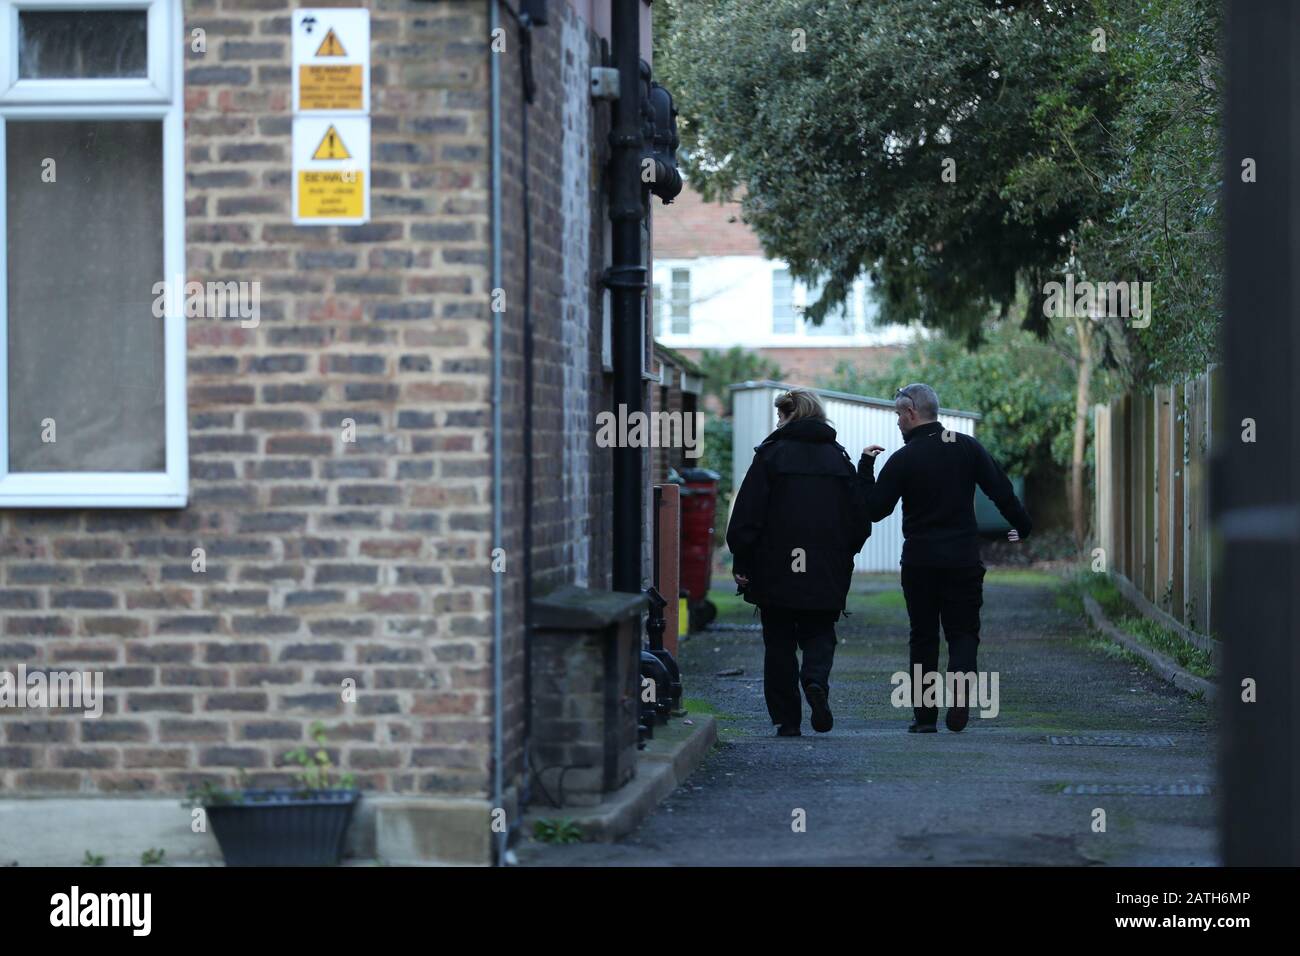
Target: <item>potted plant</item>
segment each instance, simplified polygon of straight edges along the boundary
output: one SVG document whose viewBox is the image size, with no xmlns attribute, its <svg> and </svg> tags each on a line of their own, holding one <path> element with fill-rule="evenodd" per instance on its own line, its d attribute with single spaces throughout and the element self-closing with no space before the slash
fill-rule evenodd
<svg viewBox="0 0 1300 956">
<path fill-rule="evenodd" d="M 297 787 L 224 791 L 209 784 L 190 794 L 190 805 L 203 807 L 228 866 L 316 866 L 337 865 L 342 857 L 346 833 L 360 795 L 352 774 L 335 775 L 333 765 L 325 748 L 325 727 L 316 721 L 308 732 L 317 746 L 302 746 L 284 755 L 303 769 L 296 775 Z"/>
</svg>

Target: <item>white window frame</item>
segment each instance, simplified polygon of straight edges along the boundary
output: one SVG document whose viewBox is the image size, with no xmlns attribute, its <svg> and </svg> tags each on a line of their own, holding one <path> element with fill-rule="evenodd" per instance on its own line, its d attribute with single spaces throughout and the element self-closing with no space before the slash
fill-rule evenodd
<svg viewBox="0 0 1300 956">
<path fill-rule="evenodd" d="M 674 336 L 690 336 L 692 329 L 692 270 L 686 266 L 673 266 L 669 273 L 668 331 Z M 678 273 L 685 275 L 686 300 L 683 304 L 678 301 L 678 291 L 681 287 L 677 281 Z M 677 312 L 679 307 L 684 308 L 686 329 L 678 330 L 676 326 L 678 317 Z"/>
<path fill-rule="evenodd" d="M 156 120 L 162 123 L 163 275 L 157 278 L 170 284 L 185 275 L 184 132 L 182 17 L 179 0 L 0 0 L 0 47 L 8 64 L 0 97 L 0 183 L 6 182 L 6 137 L 9 120 Z M 186 402 L 186 332 L 184 311 L 171 308 L 182 296 L 167 296 L 164 309 L 165 470 L 158 472 L 9 472 L 8 407 L 7 204 L 0 190 L 0 508 L 51 507 L 87 508 L 185 508 L 188 494 L 188 426 Z M 17 80 L 17 31 L 19 9 L 102 11 L 148 9 L 148 79 Z"/>
<path fill-rule="evenodd" d="M 799 334 L 802 320 L 802 308 L 796 300 L 796 295 L 798 283 L 794 279 L 788 266 L 782 265 L 775 265 L 770 272 L 769 285 L 771 300 L 770 331 L 773 336 L 781 339 L 792 338 Z M 789 287 L 790 328 L 786 330 L 777 330 L 777 311 L 778 305 L 776 295 L 777 278 L 781 273 L 785 273 L 785 282 Z"/>
<path fill-rule="evenodd" d="M 180 87 L 180 73 L 171 69 L 177 44 L 168 42 L 169 37 L 180 38 L 172 20 L 180 12 L 173 9 L 175 0 L 0 0 L 0 47 L 6 67 L 0 78 L 0 104 L 128 103 L 165 103 L 171 100 L 173 89 Z M 145 10 L 147 14 L 147 69 L 145 78 L 19 79 L 18 72 L 19 13 L 26 10 L 50 12 L 64 10 L 99 12 L 123 10 Z"/>
</svg>

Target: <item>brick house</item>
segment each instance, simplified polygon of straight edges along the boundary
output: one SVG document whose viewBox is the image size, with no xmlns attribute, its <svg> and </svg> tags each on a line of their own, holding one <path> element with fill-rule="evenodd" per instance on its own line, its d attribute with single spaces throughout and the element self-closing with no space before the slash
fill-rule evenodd
<svg viewBox="0 0 1300 956">
<path fill-rule="evenodd" d="M 702 412 L 704 380 L 700 368 L 676 352 L 656 342 L 654 346 L 655 377 L 651 382 L 649 411 L 680 415 L 684 423 L 686 416 L 694 416 Z M 671 470 L 700 466 L 700 455 L 688 454 L 686 448 L 673 445 L 662 445 L 652 450 L 652 484 L 661 484 L 669 480 Z M 703 434 L 692 436 L 700 442 L 702 450 Z"/>
<path fill-rule="evenodd" d="M 757 235 L 744 221 L 740 202 L 707 202 L 687 184 L 679 199 L 657 216 L 654 237 L 655 317 L 659 341 L 696 362 L 705 349 L 725 350 L 738 344 L 778 364 L 784 381 L 809 386 L 825 385 L 840 362 L 848 362 L 860 369 L 883 370 L 913 335 L 908 328 L 878 325 L 867 279 L 861 278 L 853 285 L 846 307 L 827 317 L 820 327 L 803 320 L 802 307 L 818 298 L 820 292 L 792 279 L 784 261 L 767 257 Z"/>
<path fill-rule="evenodd" d="M 536 99 L 525 111 L 518 28 L 505 6 L 479 0 L 346 0 L 370 11 L 370 219 L 362 225 L 294 225 L 291 204 L 291 9 L 285 0 L 142 0 L 127 12 L 109 0 L 86 0 L 76 11 L 35 0 L 0 0 L 0 51 L 11 21 L 23 32 L 19 68 L 0 96 L 6 202 L 7 320 L 7 469 L 0 479 L 0 669 L 103 671 L 104 715 L 0 708 L 0 862 L 75 864 L 88 846 L 124 862 L 157 845 L 175 859 L 212 859 L 216 843 L 192 834 L 177 797 L 200 783 L 282 785 L 290 780 L 280 758 L 322 720 L 333 760 L 367 792 L 351 838 L 357 855 L 487 863 L 491 859 L 490 811 L 500 802 L 515 823 L 523 778 L 525 572 L 536 595 L 562 585 L 610 587 L 611 464 L 593 440 L 592 417 L 609 403 L 606 172 L 610 104 L 591 98 L 591 75 L 611 32 L 609 2 L 552 0 L 547 24 L 531 30 Z M 257 315 L 150 315 L 155 282 L 170 276 L 257 292 Z M 532 395 L 525 394 L 525 255 L 531 255 Z M 525 248 L 522 120 L 529 121 L 530 250 Z M 500 192 L 493 195 L 494 70 L 499 81 Z M 642 57 L 649 60 L 649 3 L 640 3 Z M 500 724 L 494 723 L 494 664 L 501 664 Z M 494 359 L 500 391 L 500 431 L 494 432 Z M 506 50 L 491 51 L 495 15 Z M 65 18 L 93 23 L 92 41 Z"/>
</svg>

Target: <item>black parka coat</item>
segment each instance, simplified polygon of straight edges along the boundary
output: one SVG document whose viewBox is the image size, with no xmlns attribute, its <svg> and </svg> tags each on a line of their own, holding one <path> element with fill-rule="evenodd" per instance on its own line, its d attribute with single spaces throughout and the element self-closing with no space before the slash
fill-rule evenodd
<svg viewBox="0 0 1300 956">
<path fill-rule="evenodd" d="M 843 610 L 850 585 L 854 559 L 871 533 L 866 507 L 869 476 L 862 476 L 836 438 L 836 431 L 824 421 L 802 418 L 778 428 L 760 444 L 735 499 L 727 531 L 727 544 L 733 555 L 733 572 L 749 579 L 745 600 L 758 606 L 816 610 Z"/>
</svg>

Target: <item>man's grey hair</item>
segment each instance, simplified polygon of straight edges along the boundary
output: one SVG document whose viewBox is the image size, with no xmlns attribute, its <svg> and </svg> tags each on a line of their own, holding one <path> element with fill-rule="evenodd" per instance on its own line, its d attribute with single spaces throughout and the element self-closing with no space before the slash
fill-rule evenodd
<svg viewBox="0 0 1300 956">
<path fill-rule="evenodd" d="M 928 385 L 921 383 L 912 383 L 898 390 L 895 397 L 896 406 L 906 403 L 912 407 L 920 417 L 930 420 L 937 420 L 939 411 L 939 399 L 934 389 Z"/>
</svg>

